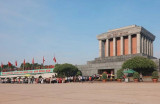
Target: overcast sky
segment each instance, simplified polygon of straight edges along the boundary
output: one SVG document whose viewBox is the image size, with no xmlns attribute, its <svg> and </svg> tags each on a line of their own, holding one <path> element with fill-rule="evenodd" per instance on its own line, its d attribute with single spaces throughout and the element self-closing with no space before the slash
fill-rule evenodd
<svg viewBox="0 0 160 104">
<path fill-rule="evenodd" d="M 105 32 L 111 29 L 119 28 L 121 27 L 135 24 L 139 26 L 142 26 L 148 30 L 156 36 L 156 39 L 154 43 L 154 56 L 159 57 L 160 59 L 160 0 L 0 0 L 0 62 L 6 65 L 9 60 L 13 65 L 17 59 L 19 66 L 25 58 L 26 62 L 32 62 L 32 59 L 34 56 L 35 62 L 42 63 L 43 55 L 45 58 L 45 65 L 54 64 L 53 59 L 54 55 L 59 63 L 86 64 L 87 61 L 92 60 L 98 56 L 98 41 L 95 36 Z"/>
</svg>

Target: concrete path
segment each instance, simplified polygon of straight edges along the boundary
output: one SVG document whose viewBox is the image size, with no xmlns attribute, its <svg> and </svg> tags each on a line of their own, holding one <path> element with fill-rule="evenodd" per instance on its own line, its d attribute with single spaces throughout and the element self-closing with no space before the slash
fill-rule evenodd
<svg viewBox="0 0 160 104">
<path fill-rule="evenodd" d="M 107 83 L 76 83 L 56 84 L 0 84 L 0 104 L 160 104 L 160 83 L 155 83 L 157 84 L 151 83 L 115 83 L 109 82 Z"/>
</svg>

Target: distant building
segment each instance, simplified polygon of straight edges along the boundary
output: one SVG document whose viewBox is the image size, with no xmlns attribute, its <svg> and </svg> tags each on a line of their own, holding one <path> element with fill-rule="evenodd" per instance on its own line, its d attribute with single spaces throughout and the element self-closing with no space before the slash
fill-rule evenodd
<svg viewBox="0 0 160 104">
<path fill-rule="evenodd" d="M 99 57 L 92 61 L 88 61 L 87 64 L 88 65 L 79 65 L 78 67 L 82 72 L 85 76 L 96 74 L 101 74 L 105 71 L 110 74 L 115 74 L 117 70 L 121 68 L 123 63 L 127 60 L 136 56 L 141 56 L 146 57 L 153 60 L 157 65 L 158 67 L 157 69 L 159 72 L 160 60 L 154 57 L 153 56 L 153 43 L 155 39 L 155 36 L 144 28 L 140 26 L 132 25 L 130 26 L 124 27 L 116 29 L 111 30 L 105 33 L 98 35 L 97 38 L 99 42 Z"/>
</svg>

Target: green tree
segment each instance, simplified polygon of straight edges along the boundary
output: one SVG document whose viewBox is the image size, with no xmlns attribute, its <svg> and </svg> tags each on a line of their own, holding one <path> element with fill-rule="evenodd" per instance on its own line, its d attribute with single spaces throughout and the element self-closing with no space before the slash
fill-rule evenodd
<svg viewBox="0 0 160 104">
<path fill-rule="evenodd" d="M 36 63 L 32 64 L 28 63 L 25 63 L 25 67 L 23 63 L 22 62 L 20 68 L 23 69 L 23 67 L 26 68 L 32 69 L 37 68 L 39 68 L 43 65 Z"/>
<path fill-rule="evenodd" d="M 5 66 L 4 64 L 2 69 L 0 66 L 0 72 L 4 71 L 3 70 L 7 71 L 11 71 L 11 69 L 15 69 L 16 68 L 12 63 L 10 67 L 7 63 Z"/>
<path fill-rule="evenodd" d="M 117 79 L 122 79 L 124 74 L 123 73 L 123 69 L 119 69 L 117 72 Z"/>
<path fill-rule="evenodd" d="M 82 73 L 79 69 L 76 74 L 78 77 L 80 75 L 81 77 Z"/>
<path fill-rule="evenodd" d="M 143 57 L 138 56 L 136 57 L 135 57 L 124 62 L 122 66 L 123 69 L 128 69 L 126 68 L 132 69 L 138 72 L 138 73 L 142 73 L 143 75 L 147 75 L 152 73 L 156 68 L 156 64 L 150 59 Z"/>
<path fill-rule="evenodd" d="M 71 64 L 66 63 L 64 64 L 56 64 L 54 70 L 54 72 L 58 74 L 59 77 L 61 77 L 68 76 L 66 77 L 70 76 L 74 76 L 78 73 L 76 72 L 80 73 L 77 71 L 79 71 L 77 67 Z"/>
</svg>

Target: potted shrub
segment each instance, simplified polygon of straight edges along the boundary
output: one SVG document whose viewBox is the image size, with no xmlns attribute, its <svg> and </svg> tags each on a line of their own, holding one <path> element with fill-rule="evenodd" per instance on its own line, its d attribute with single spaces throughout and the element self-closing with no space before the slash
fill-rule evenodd
<svg viewBox="0 0 160 104">
<path fill-rule="evenodd" d="M 155 84 L 157 82 L 159 77 L 158 72 L 159 71 L 154 71 L 152 74 L 152 80 Z"/>
<path fill-rule="evenodd" d="M 140 78 L 140 74 L 138 72 L 134 72 L 133 77 L 134 82 L 138 82 L 139 78 Z"/>
<path fill-rule="evenodd" d="M 117 71 L 117 81 L 120 82 L 122 81 L 123 75 L 122 69 L 121 69 Z"/>
<path fill-rule="evenodd" d="M 102 75 L 102 81 L 105 82 L 107 81 L 107 74 L 104 72 Z"/>
</svg>

